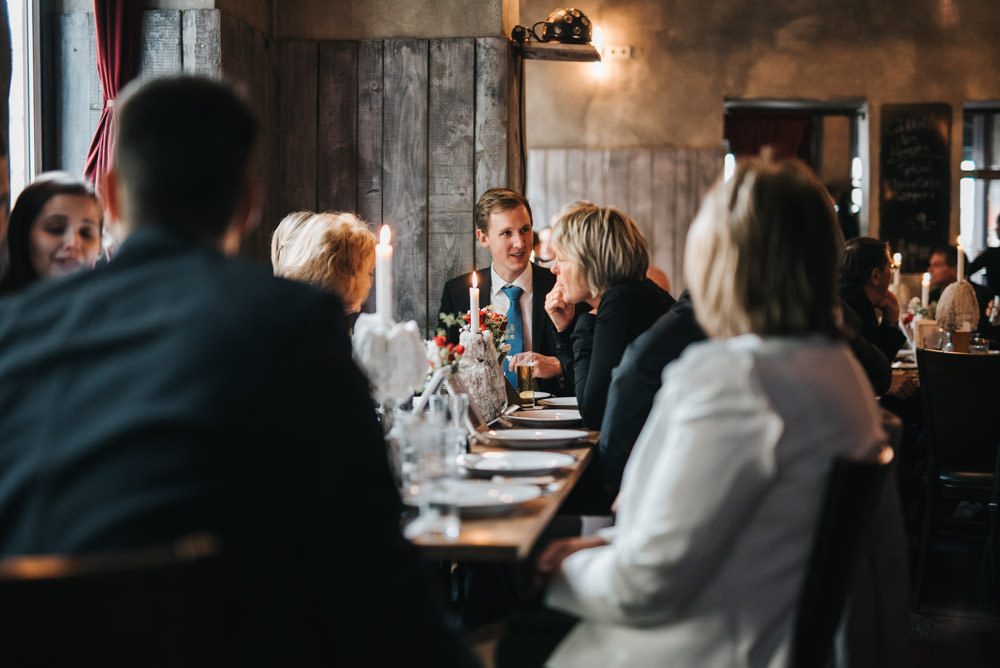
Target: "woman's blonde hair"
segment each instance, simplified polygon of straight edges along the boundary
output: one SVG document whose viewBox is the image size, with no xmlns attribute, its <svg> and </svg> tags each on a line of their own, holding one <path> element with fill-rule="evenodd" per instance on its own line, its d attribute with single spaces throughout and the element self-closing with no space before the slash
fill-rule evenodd
<svg viewBox="0 0 1000 668">
<path fill-rule="evenodd" d="M 638 227 L 633 220 L 617 209 L 586 204 L 575 208 L 561 216 L 552 226 L 550 243 L 555 249 L 578 267 L 593 296 L 598 297 L 615 285 L 626 282 L 644 280 L 649 264 L 649 253 L 647 243 Z"/>
<path fill-rule="evenodd" d="M 745 334 L 798 336 L 815 333 L 838 337 L 835 313 L 836 276 L 842 239 L 830 196 L 806 164 L 794 159 L 776 163 L 758 158 L 742 162 L 729 182 L 719 181 L 707 194 L 689 232 L 685 254 L 685 275 L 698 321 L 710 336 L 724 338 Z"/>
<path fill-rule="evenodd" d="M 316 285 L 337 294 L 348 308 L 367 298 L 361 277 L 373 267 L 376 238 L 365 222 L 352 213 L 335 212 L 312 213 L 305 210 L 287 215 L 279 224 L 272 237 L 271 258 L 275 275 Z"/>
</svg>

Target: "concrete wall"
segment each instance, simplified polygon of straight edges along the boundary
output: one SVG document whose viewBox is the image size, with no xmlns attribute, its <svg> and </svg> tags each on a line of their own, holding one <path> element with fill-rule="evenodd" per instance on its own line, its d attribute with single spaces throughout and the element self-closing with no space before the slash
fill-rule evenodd
<svg viewBox="0 0 1000 668">
<path fill-rule="evenodd" d="M 517 22 L 517 0 L 283 0 L 275 6 L 274 37 L 280 39 L 308 39 L 319 40 L 464 37 L 498 37 L 504 35 L 504 17 L 509 22 Z"/>
<path fill-rule="evenodd" d="M 952 162 L 956 175 L 961 156 L 963 102 L 1000 98 L 1000 41 L 996 40 L 1000 9 L 995 0 L 850 0 L 815 2 L 801 0 L 583 0 L 575 5 L 603 29 L 605 46 L 635 46 L 635 58 L 605 61 L 603 78 L 593 77 L 590 64 L 527 61 L 526 68 L 526 135 L 528 148 L 606 148 L 673 145 L 691 147 L 719 146 L 723 138 L 723 100 L 728 99 L 798 99 L 824 101 L 863 99 L 869 103 L 870 145 L 869 192 L 877 196 L 878 128 L 880 106 L 885 103 L 944 102 L 952 105 Z M 555 6 L 548 0 L 521 0 L 521 21 L 526 25 L 544 18 Z M 958 178 L 952 179 L 952 202 L 958 202 Z M 877 231 L 877 211 L 871 211 L 871 232 Z M 952 228 L 958 228 L 957 206 L 952 206 Z"/>
</svg>

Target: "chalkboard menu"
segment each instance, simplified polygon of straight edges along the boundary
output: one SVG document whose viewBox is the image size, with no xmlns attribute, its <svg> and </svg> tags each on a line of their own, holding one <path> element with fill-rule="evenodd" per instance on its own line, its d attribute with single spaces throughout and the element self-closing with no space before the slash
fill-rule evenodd
<svg viewBox="0 0 1000 668">
<path fill-rule="evenodd" d="M 888 104 L 882 106 L 881 118 L 880 191 L 880 238 L 889 243 L 891 251 L 903 253 L 903 273 L 925 272 L 933 246 L 949 244 L 950 214 L 950 148 L 951 108 L 949 104 Z"/>
</svg>

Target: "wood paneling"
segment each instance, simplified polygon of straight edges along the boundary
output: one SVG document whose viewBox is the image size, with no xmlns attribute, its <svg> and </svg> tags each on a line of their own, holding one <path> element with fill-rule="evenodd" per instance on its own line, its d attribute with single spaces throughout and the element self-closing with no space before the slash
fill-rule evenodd
<svg viewBox="0 0 1000 668">
<path fill-rule="evenodd" d="M 275 160 L 271 191 L 280 217 L 297 210 L 317 210 L 317 82 L 318 52 L 317 43 L 304 41 L 284 41 L 276 44 L 276 70 L 275 97 L 277 101 L 274 130 L 277 138 L 274 156 Z"/>
<path fill-rule="evenodd" d="M 475 107 L 475 188 L 477 196 L 492 187 L 511 186 L 508 170 L 508 136 L 510 125 L 510 49 L 508 41 L 497 38 L 482 38 L 476 40 L 475 69 L 476 94 Z M 490 261 L 489 252 L 475 244 L 476 267 L 487 266 Z"/>
<path fill-rule="evenodd" d="M 211 9 L 191 9 L 183 12 L 182 19 L 183 72 L 208 76 L 219 76 L 221 72 L 221 12 Z"/>
<path fill-rule="evenodd" d="M 721 149 L 681 149 L 673 148 L 651 149 L 587 150 L 539 149 L 529 151 L 526 194 L 534 209 L 536 224 L 543 228 L 568 203 L 581 199 L 619 208 L 636 221 L 649 243 L 651 264 L 664 270 L 670 278 L 672 289 L 678 295 L 684 288 L 683 255 L 689 226 L 697 212 L 702 197 L 722 171 L 722 150 Z"/>
<path fill-rule="evenodd" d="M 329 210 L 355 212 L 358 207 L 358 156 L 357 133 L 358 95 L 358 43 L 349 41 L 320 42 L 318 76 L 319 96 L 317 137 L 318 143 L 317 169 L 318 177 L 317 205 L 319 210 Z"/>
<path fill-rule="evenodd" d="M 58 89 L 61 95 L 56 104 L 52 105 L 57 146 L 51 151 L 46 150 L 45 170 L 61 169 L 79 176 L 83 175 L 87 153 L 98 125 L 103 105 L 103 99 L 96 64 L 96 42 L 93 13 L 69 12 L 58 16 L 57 56 L 55 70 Z"/>
<path fill-rule="evenodd" d="M 428 249 L 427 209 L 428 113 L 428 40 L 393 40 L 385 42 L 384 55 L 383 144 L 383 217 L 392 228 L 394 252 L 393 259 L 394 316 L 398 321 L 415 320 L 421 328 L 426 324 L 428 291 L 427 285 Z"/>
<path fill-rule="evenodd" d="M 182 70 L 182 31 L 181 12 L 177 10 L 164 9 L 143 11 L 139 77 L 144 78 L 151 78 L 176 73 Z"/>
<path fill-rule="evenodd" d="M 468 38 L 430 41 L 428 214 L 428 255 L 427 332 L 433 332 L 440 325 L 438 318 L 441 294 L 446 280 L 470 270 L 474 261 L 473 209 L 476 198 L 474 175 L 474 121 L 475 87 L 474 70 L 468 66 L 475 56 L 475 43 Z"/>
</svg>

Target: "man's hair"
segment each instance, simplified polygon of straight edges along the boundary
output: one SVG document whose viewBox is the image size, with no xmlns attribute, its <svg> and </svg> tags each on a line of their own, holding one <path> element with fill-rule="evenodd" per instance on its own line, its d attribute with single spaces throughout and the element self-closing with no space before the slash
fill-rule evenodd
<svg viewBox="0 0 1000 668">
<path fill-rule="evenodd" d="M 376 238 L 365 222 L 352 213 L 325 212 L 321 213 L 295 212 L 283 218 L 272 238 L 272 263 L 275 275 L 314 284 L 338 295 L 348 308 L 366 297 L 360 278 L 374 266 Z"/>
<path fill-rule="evenodd" d="M 528 213 L 529 220 L 533 221 L 531 207 L 524 196 L 512 190 L 501 188 L 491 188 L 481 195 L 475 206 L 475 227 L 487 235 L 490 215 L 495 212 L 506 212 L 523 205 Z"/>
<path fill-rule="evenodd" d="M 842 282 L 863 285 L 868 283 L 873 270 L 884 268 L 887 262 L 888 244 L 884 241 L 869 237 L 856 237 L 847 241 L 844 245 L 841 261 L 841 275 L 840 279 Z"/>
<path fill-rule="evenodd" d="M 741 162 L 730 181 L 719 181 L 706 195 L 688 236 L 685 258 L 685 274 L 698 321 L 711 337 L 730 337 L 751 333 L 766 336 L 803 336 L 816 333 L 837 337 L 835 306 L 836 271 L 842 239 L 831 198 L 810 169 L 797 159 L 775 162 L 765 159 L 753 159 Z"/>
<path fill-rule="evenodd" d="M 248 104 L 230 85 L 204 77 L 176 76 L 138 82 L 127 89 L 118 110 L 114 168 L 123 184 L 132 224 L 153 223 L 169 227 L 203 240 L 214 240 L 221 237 L 248 185 L 248 165 L 258 125 Z"/>
<path fill-rule="evenodd" d="M 613 286 L 626 282 L 644 280 L 649 264 L 648 244 L 634 221 L 622 212 L 612 207 L 601 207 L 586 205 L 574 209 L 565 214 L 552 226 L 550 244 L 578 268 L 592 295 L 598 297 Z"/>
<path fill-rule="evenodd" d="M 957 267 L 957 261 L 958 255 L 956 246 L 948 245 L 939 245 L 932 248 L 931 256 L 938 254 L 943 254 L 945 258 L 946 266 L 951 267 Z M 964 259 L 967 266 L 969 263 L 968 257 L 963 250 Z"/>
</svg>

